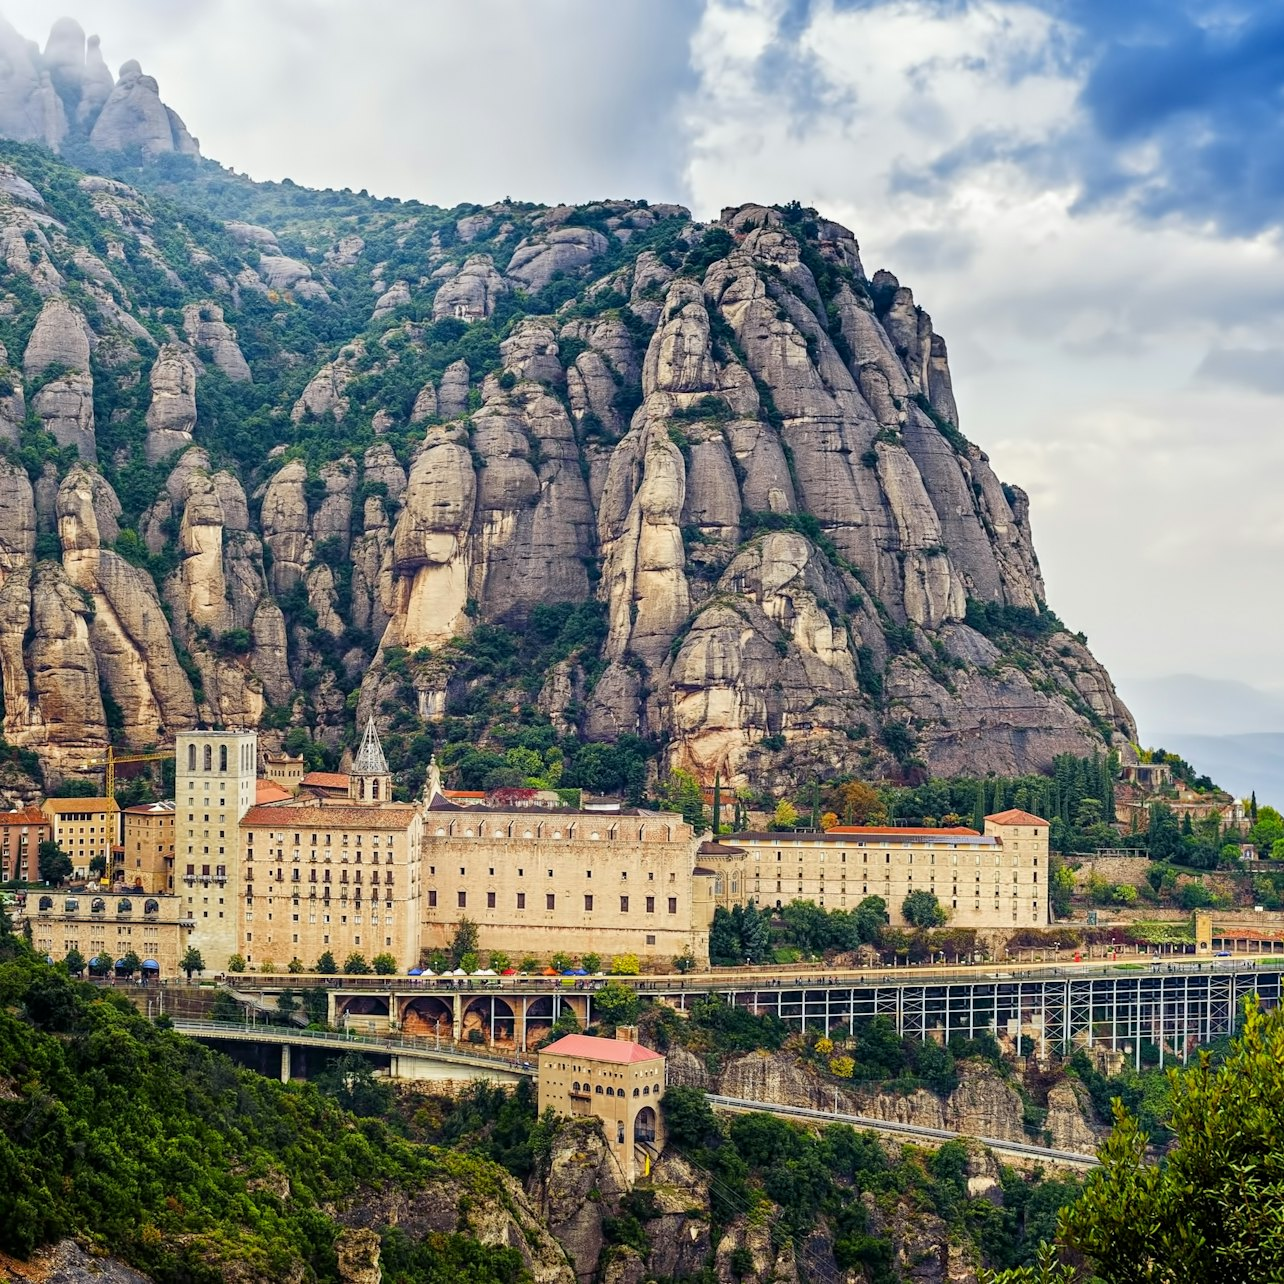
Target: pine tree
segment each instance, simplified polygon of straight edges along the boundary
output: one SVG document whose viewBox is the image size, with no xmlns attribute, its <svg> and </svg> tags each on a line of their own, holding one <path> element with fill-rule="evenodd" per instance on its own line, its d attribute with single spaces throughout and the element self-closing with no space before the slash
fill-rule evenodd
<svg viewBox="0 0 1284 1284">
<path fill-rule="evenodd" d="M 1258 807 L 1255 790 L 1251 793 L 1249 812 L 1250 820 L 1255 824 L 1258 817 Z"/>
</svg>

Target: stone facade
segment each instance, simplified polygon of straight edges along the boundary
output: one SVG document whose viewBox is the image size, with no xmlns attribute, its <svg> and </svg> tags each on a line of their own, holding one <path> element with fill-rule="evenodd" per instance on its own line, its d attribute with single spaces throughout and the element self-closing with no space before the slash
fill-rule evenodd
<svg viewBox="0 0 1284 1284">
<path fill-rule="evenodd" d="M 784 905 L 794 900 L 810 900 L 827 909 L 852 909 L 868 895 L 884 898 L 892 924 L 905 925 L 900 907 L 913 890 L 934 893 L 955 927 L 984 928 L 1039 926 L 1047 923 L 1048 822 L 1020 811 L 987 817 L 985 835 L 967 828 L 939 829 L 840 826 L 823 833 L 747 833 L 727 838 L 724 845 L 744 854 L 728 859 L 714 884 L 716 902 L 728 907 L 751 899 L 764 906 Z"/>
<path fill-rule="evenodd" d="M 478 808 L 439 810 L 429 807 L 423 837 L 423 945 L 426 950 L 448 945 L 461 916 L 477 923 L 481 948 L 546 958 L 559 951 L 570 953 L 627 954 L 665 962 L 689 949 L 699 958 L 707 958 L 713 874 L 698 864 L 699 838 L 678 814 L 646 812 L 604 814 L 517 808 L 509 810 Z"/>
<path fill-rule="evenodd" d="M 176 782 L 175 861 L 186 907 L 195 924 L 192 943 L 200 949 L 210 970 L 223 970 L 233 955 L 241 952 L 242 934 L 238 920 L 237 891 L 241 882 L 240 820 L 255 802 L 257 764 L 257 736 L 253 733 L 229 731 L 181 732 L 176 738 Z"/>
<path fill-rule="evenodd" d="M 172 799 L 126 808 L 123 813 L 123 846 L 117 850 L 119 858 L 113 861 L 112 880 L 151 893 L 172 893 L 174 888 L 175 805 Z"/>
<path fill-rule="evenodd" d="M 658 1102 L 665 1089 L 665 1056 L 636 1043 L 636 1030 L 622 1027 L 616 1040 L 577 1034 L 567 1035 L 542 1049 L 538 1055 L 538 1111 L 542 1115 L 546 1108 L 561 1116 L 579 1117 L 590 1116 L 600 1119 L 605 1139 L 630 1185 L 638 1173 L 649 1170 L 649 1162 L 664 1146 L 664 1128 Z"/>
<path fill-rule="evenodd" d="M 414 805 L 370 802 L 358 804 L 319 798 L 252 808 L 240 823 L 244 860 L 236 891 L 242 917 L 241 952 L 252 967 L 271 962 L 282 968 L 295 957 L 311 967 L 324 952 L 331 952 L 340 966 L 350 953 L 362 953 L 368 961 L 376 954 L 390 952 L 403 972 L 418 961 L 420 929 L 420 842 L 423 816 Z"/>
<path fill-rule="evenodd" d="M 292 756 L 285 752 L 277 753 L 264 753 L 263 764 L 263 773 L 266 778 L 279 784 L 292 795 L 296 794 L 301 786 L 304 775 L 304 760 L 302 755 Z"/>
<path fill-rule="evenodd" d="M 145 977 L 171 977 L 177 974 L 193 925 L 181 896 L 167 895 L 124 894 L 89 891 L 81 893 L 29 893 L 24 912 L 32 927 L 32 941 L 37 952 L 59 960 L 74 948 L 88 961 L 105 952 L 116 962 L 132 950 L 142 961 L 156 963 L 156 967 L 145 967 Z"/>
</svg>

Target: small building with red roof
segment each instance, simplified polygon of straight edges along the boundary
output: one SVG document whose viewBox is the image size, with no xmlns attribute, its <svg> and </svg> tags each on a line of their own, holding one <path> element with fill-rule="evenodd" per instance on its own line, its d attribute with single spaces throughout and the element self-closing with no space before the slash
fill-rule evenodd
<svg viewBox="0 0 1284 1284">
<path fill-rule="evenodd" d="M 581 1117 L 590 1115 L 600 1120 L 606 1141 L 619 1163 L 626 1181 L 631 1185 L 637 1176 L 649 1174 L 651 1164 L 664 1145 L 664 1129 L 659 1103 L 665 1089 L 665 1056 L 638 1043 L 636 1027 L 620 1026 L 614 1039 L 578 1034 L 565 1035 L 538 1052 L 538 1112 L 550 1109 L 558 1116 Z"/>
</svg>

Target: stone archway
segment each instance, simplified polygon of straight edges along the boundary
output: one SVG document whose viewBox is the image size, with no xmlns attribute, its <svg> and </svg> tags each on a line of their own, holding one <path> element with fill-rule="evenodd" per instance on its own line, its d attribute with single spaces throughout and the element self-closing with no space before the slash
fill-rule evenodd
<svg viewBox="0 0 1284 1284">
<path fill-rule="evenodd" d="M 438 997 L 427 995 L 412 997 L 402 1005 L 400 1019 L 403 1032 L 407 1035 L 434 1037 L 450 1040 L 453 1036 L 453 1009 L 451 1004 Z"/>
<path fill-rule="evenodd" d="M 553 1006 L 553 999 L 551 995 L 543 995 L 529 1000 L 525 1015 L 526 1049 L 533 1049 L 536 1045 L 550 1030 L 554 1021 Z"/>
<path fill-rule="evenodd" d="M 483 995 L 471 999 L 462 1011 L 461 1036 L 464 1042 L 477 1042 L 472 1032 L 479 1032 L 484 1043 L 513 1048 L 517 1023 L 514 1010 L 507 1000 L 496 995 Z"/>
<path fill-rule="evenodd" d="M 371 995 L 357 995 L 353 996 L 339 996 L 336 1000 L 336 1023 L 342 1026 L 346 1018 L 382 1018 L 385 1023 L 389 1015 L 389 1000 L 387 996 Z"/>
<path fill-rule="evenodd" d="M 655 1108 L 651 1106 L 645 1106 L 640 1110 L 635 1118 L 634 1127 L 634 1141 L 655 1144 L 657 1127 Z"/>
</svg>

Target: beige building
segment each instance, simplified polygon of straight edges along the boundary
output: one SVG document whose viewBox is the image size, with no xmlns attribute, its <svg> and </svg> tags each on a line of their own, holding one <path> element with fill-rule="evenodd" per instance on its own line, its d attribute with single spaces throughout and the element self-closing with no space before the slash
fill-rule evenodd
<svg viewBox="0 0 1284 1284">
<path fill-rule="evenodd" d="M 175 856 L 176 882 L 194 924 L 193 941 L 212 971 L 221 971 L 241 947 L 241 928 L 238 918 L 237 892 L 241 882 L 240 821 L 256 801 L 257 737 L 253 732 L 217 731 L 180 732 L 176 738 Z"/>
<path fill-rule="evenodd" d="M 667 961 L 689 949 L 699 958 L 707 958 L 714 872 L 700 865 L 699 839 L 678 814 L 646 812 L 600 814 L 565 810 L 461 808 L 447 801 L 431 783 L 422 844 L 423 922 L 422 946 L 428 950 L 447 946 L 462 916 L 477 923 L 481 949 L 547 958 L 556 953 L 636 954 L 640 958 Z"/>
<path fill-rule="evenodd" d="M 37 881 L 39 877 L 38 861 L 39 845 L 50 836 L 50 824 L 46 815 L 39 807 L 29 807 L 0 813 L 0 881 Z"/>
<path fill-rule="evenodd" d="M 122 813 L 123 839 L 112 873 L 113 882 L 121 882 L 130 887 L 139 887 L 149 893 L 172 893 L 174 889 L 175 805 L 172 799 L 125 808 Z"/>
<path fill-rule="evenodd" d="M 250 966 L 271 962 L 282 967 L 295 957 L 310 966 L 328 950 L 341 966 L 350 953 L 363 953 L 368 963 L 379 953 L 391 953 L 403 972 L 418 962 L 420 927 L 420 871 L 423 816 L 418 805 L 391 803 L 391 777 L 371 719 L 347 779 L 347 799 L 304 795 L 300 800 L 253 807 L 240 823 L 244 861 L 236 895 L 241 906 L 242 952 Z"/>
<path fill-rule="evenodd" d="M 852 909 L 869 895 L 884 898 L 893 925 L 905 925 L 900 907 L 912 891 L 932 892 L 947 912 L 952 926 L 975 928 L 1038 926 L 1047 924 L 1048 821 L 1024 812 L 1014 810 L 986 817 L 984 835 L 967 828 L 940 829 L 844 826 L 824 832 L 784 833 L 751 832 L 727 837 L 724 846 L 740 849 L 742 857 L 724 859 L 715 882 L 717 903 L 729 906 L 751 900 L 765 906 L 785 905 L 794 900 L 810 900 L 827 909 Z"/>
<path fill-rule="evenodd" d="M 119 828 L 120 809 L 114 798 L 48 798 L 40 806 L 50 825 L 50 836 L 71 859 L 74 879 L 88 878 L 90 863 L 97 856 L 103 857 L 104 871 L 111 869 L 112 848 L 120 843 Z"/>
<path fill-rule="evenodd" d="M 132 951 L 142 960 L 144 975 L 151 977 L 175 977 L 189 941 L 192 925 L 180 896 L 93 892 L 85 893 L 29 893 L 27 897 L 24 913 L 31 925 L 33 945 L 37 951 L 59 961 L 75 948 L 87 962 L 104 953 L 115 962 Z"/>
<path fill-rule="evenodd" d="M 284 752 L 276 754 L 268 752 L 263 755 L 263 774 L 267 779 L 280 785 L 291 795 L 297 794 L 302 783 L 304 775 L 304 760 L 302 755 L 292 756 Z"/>
<path fill-rule="evenodd" d="M 593 1116 L 602 1121 L 603 1133 L 628 1182 L 650 1171 L 650 1162 L 664 1146 L 664 1127 L 659 1105 L 665 1086 L 666 1058 L 636 1042 L 636 1030 L 621 1027 L 615 1040 L 571 1033 L 538 1052 L 538 1110 L 541 1116 L 546 1108 L 563 1117 Z"/>
</svg>

